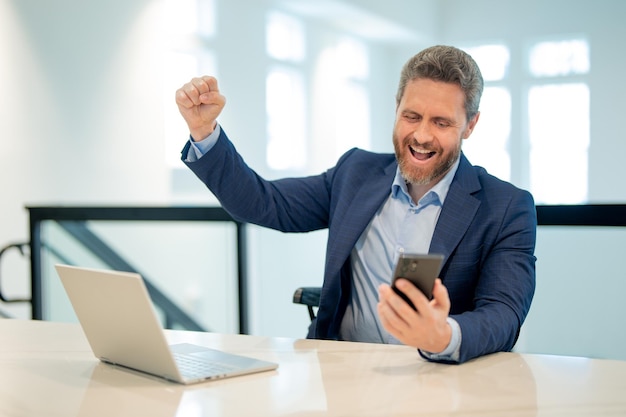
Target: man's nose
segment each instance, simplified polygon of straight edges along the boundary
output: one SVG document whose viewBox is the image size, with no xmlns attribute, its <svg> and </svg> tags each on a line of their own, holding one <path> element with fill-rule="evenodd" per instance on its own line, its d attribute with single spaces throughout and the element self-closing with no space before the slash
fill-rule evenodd
<svg viewBox="0 0 626 417">
<path fill-rule="evenodd" d="M 413 136 L 419 144 L 428 143 L 433 140 L 434 136 L 432 132 L 432 126 L 428 123 L 423 121 L 418 124 L 413 132 Z"/>
</svg>

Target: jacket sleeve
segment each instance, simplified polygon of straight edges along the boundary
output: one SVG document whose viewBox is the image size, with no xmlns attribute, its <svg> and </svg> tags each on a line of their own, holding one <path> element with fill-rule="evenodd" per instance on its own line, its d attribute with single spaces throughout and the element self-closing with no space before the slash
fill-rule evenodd
<svg viewBox="0 0 626 417">
<path fill-rule="evenodd" d="M 473 236 L 482 242 L 476 252 L 481 254 L 476 259 L 477 274 L 473 293 L 472 308 L 452 316 L 460 325 L 462 332 L 462 339 L 459 361 L 463 362 L 482 355 L 500 351 L 510 351 L 516 342 L 522 325 L 529 311 L 535 288 L 535 259 L 534 252 L 536 237 L 536 210 L 532 196 L 528 192 L 516 189 L 506 206 L 495 217 L 491 214 L 493 233 L 487 232 L 482 236 Z M 476 219 L 477 223 L 486 222 L 490 214 L 484 213 Z M 459 268 L 455 270 L 448 270 L 452 275 L 464 273 Z M 468 235 L 473 234 L 470 228 Z"/>
<path fill-rule="evenodd" d="M 328 173 L 302 178 L 289 178 L 272 181 L 265 180 L 247 165 L 225 133 L 223 128 L 214 147 L 197 161 L 186 161 L 185 156 L 189 150 L 189 142 L 182 152 L 184 162 L 218 199 L 225 210 L 238 221 L 251 223 L 285 232 L 306 232 L 326 228 L 328 224 L 328 210 L 330 194 L 328 183 Z"/>
</svg>

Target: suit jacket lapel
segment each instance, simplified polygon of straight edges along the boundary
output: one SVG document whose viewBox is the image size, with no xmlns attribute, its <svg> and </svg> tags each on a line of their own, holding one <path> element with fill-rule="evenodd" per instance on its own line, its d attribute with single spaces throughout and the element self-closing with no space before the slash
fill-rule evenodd
<svg viewBox="0 0 626 417">
<path fill-rule="evenodd" d="M 444 255 L 443 265 L 447 262 L 448 258 L 463 237 L 472 221 L 480 205 L 480 200 L 471 195 L 482 188 L 471 165 L 464 155 L 461 155 L 461 160 L 458 169 L 452 182 L 440 214 L 433 236 L 430 247 L 430 253 L 440 253 Z M 463 212 L 463 216 L 458 215 Z"/>
<path fill-rule="evenodd" d="M 364 176 L 363 186 L 356 190 L 352 196 L 342 196 L 350 199 L 349 208 L 341 213 L 336 213 L 334 236 L 342 238 L 329 239 L 327 266 L 331 270 L 337 271 L 342 267 L 361 234 L 389 194 L 391 185 L 397 166 L 394 161 L 376 175 Z M 482 188 L 473 167 L 462 153 L 461 158 L 457 172 L 446 197 L 430 246 L 430 252 L 444 254 L 444 264 L 469 227 L 480 205 L 480 200 L 471 195 Z M 458 216 L 462 212 L 467 215 Z"/>
<path fill-rule="evenodd" d="M 380 170 L 371 169 L 366 172 L 355 173 L 363 178 L 360 186 L 352 190 L 347 189 L 342 192 L 340 208 L 336 208 L 329 233 L 323 288 L 316 324 L 312 331 L 319 338 L 336 337 L 340 323 L 339 317 L 344 313 L 347 299 L 341 290 L 351 284 L 347 281 L 348 276 L 344 276 L 343 282 L 341 271 L 349 257 L 351 252 L 357 241 L 385 199 L 391 192 L 391 184 L 395 174 L 396 166 L 395 161 Z"/>
<path fill-rule="evenodd" d="M 395 161 L 374 174 L 363 175 L 364 182 L 351 196 L 342 196 L 342 198 L 349 198 L 349 204 L 347 209 L 335 214 L 333 233 L 334 238 L 329 240 L 327 267 L 331 270 L 337 271 L 342 267 L 360 236 L 390 193 L 397 166 Z"/>
</svg>

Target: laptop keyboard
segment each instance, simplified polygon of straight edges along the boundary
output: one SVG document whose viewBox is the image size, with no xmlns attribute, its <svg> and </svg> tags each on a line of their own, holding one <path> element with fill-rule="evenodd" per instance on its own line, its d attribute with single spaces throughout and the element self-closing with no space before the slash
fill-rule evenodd
<svg viewBox="0 0 626 417">
<path fill-rule="evenodd" d="M 229 364 L 218 362 L 210 362 L 204 359 L 194 357 L 194 356 L 182 353 L 173 353 L 174 358 L 178 366 L 181 373 L 188 378 L 203 377 L 214 375 L 221 375 L 239 369 L 239 367 Z"/>
</svg>

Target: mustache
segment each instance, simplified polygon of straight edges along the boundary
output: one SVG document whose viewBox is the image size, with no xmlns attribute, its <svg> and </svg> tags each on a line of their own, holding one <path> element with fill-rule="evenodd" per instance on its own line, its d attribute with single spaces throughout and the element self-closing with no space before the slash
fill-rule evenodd
<svg viewBox="0 0 626 417">
<path fill-rule="evenodd" d="M 405 146 L 421 149 L 426 151 L 430 151 L 434 152 L 438 150 L 438 147 L 436 146 L 432 143 L 428 143 L 424 144 L 419 142 L 418 140 L 413 137 L 405 137 L 404 141 L 403 142 Z"/>
</svg>

